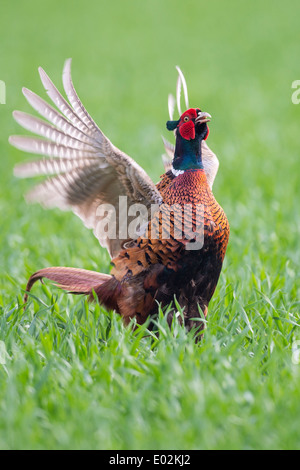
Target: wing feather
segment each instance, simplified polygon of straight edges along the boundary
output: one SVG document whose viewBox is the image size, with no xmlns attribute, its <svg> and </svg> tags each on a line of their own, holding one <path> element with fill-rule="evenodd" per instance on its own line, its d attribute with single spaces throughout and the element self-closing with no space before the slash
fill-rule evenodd
<svg viewBox="0 0 300 470">
<path fill-rule="evenodd" d="M 31 115 L 20 111 L 14 111 L 13 116 L 17 123 L 21 125 L 25 129 L 38 135 L 46 138 L 57 144 L 59 144 L 76 149 L 83 150 L 89 145 L 91 152 L 95 152 L 95 148 L 91 143 L 85 142 L 75 137 L 72 137 L 72 135 L 67 135 L 65 132 L 58 129 L 54 126 L 37 117 Z"/>
<path fill-rule="evenodd" d="M 94 158 L 90 158 L 89 160 L 81 158 L 74 159 L 62 158 L 42 158 L 44 159 L 35 160 L 18 165 L 14 168 L 14 172 L 15 176 L 20 177 L 31 177 L 43 175 L 52 175 L 64 173 L 71 171 L 77 168 L 80 168 L 89 164 L 98 163 L 98 159 Z"/>
<path fill-rule="evenodd" d="M 136 203 L 142 203 L 150 210 L 151 204 L 161 204 L 161 195 L 145 171 L 132 159 L 112 144 L 95 123 L 81 102 L 74 88 L 71 76 L 71 58 L 65 62 L 63 74 L 63 85 L 69 103 L 60 93 L 43 69 L 39 67 L 39 73 L 44 87 L 55 108 L 30 90 L 23 88 L 23 93 L 30 105 L 47 121 L 17 110 L 12 115 L 21 126 L 39 136 L 11 136 L 9 140 L 12 145 L 27 152 L 42 155 L 44 158 L 19 164 L 14 168 L 15 175 L 19 177 L 31 177 L 44 174 L 48 179 L 34 187 L 27 196 L 27 200 L 39 202 L 46 207 L 58 207 L 64 210 L 71 210 L 82 219 L 85 225 L 93 230 L 100 243 L 107 248 L 112 257 L 117 255 L 128 236 L 119 233 L 119 198 L 126 195 L 128 208 Z M 115 236 L 105 235 L 98 228 L 104 216 L 98 214 L 98 209 L 101 204 L 108 204 L 108 218 L 116 221 Z M 132 218 L 128 218 L 129 225 Z"/>
<path fill-rule="evenodd" d="M 80 100 L 74 87 L 71 76 L 71 59 L 67 59 L 64 66 L 63 75 L 63 85 L 67 96 L 75 112 L 85 124 L 89 129 L 93 129 L 98 135 L 100 131 L 102 135 L 102 133 L 96 124 L 83 105 Z"/>
<path fill-rule="evenodd" d="M 39 67 L 39 72 L 42 83 L 48 95 L 51 99 L 55 105 L 68 120 L 75 126 L 83 132 L 90 133 L 89 129 L 74 111 L 67 101 L 63 97 L 55 86 L 42 67 Z"/>
<path fill-rule="evenodd" d="M 26 99 L 33 109 L 39 113 L 39 114 L 65 133 L 70 136 L 78 139 L 84 142 L 88 143 L 91 141 L 91 137 L 86 135 L 85 133 L 81 131 L 69 121 L 60 113 L 52 106 L 36 94 L 30 90 L 24 87 L 22 91 Z M 94 141 L 94 145 L 97 143 Z"/>
</svg>

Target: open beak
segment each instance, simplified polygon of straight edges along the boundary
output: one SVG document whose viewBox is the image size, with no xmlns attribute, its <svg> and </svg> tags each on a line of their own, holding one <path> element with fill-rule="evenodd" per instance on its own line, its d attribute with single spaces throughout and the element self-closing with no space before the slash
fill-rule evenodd
<svg viewBox="0 0 300 470">
<path fill-rule="evenodd" d="M 211 119 L 211 115 L 208 113 L 204 112 L 200 112 L 195 120 L 195 123 L 198 124 L 202 124 L 210 121 Z"/>
</svg>

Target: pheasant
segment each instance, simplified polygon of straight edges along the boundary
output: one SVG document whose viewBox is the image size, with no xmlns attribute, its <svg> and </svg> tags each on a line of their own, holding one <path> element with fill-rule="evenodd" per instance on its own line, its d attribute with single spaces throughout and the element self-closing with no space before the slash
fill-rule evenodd
<svg viewBox="0 0 300 470">
<path fill-rule="evenodd" d="M 141 325 L 149 316 L 156 315 L 158 302 L 164 307 L 173 302 L 175 296 L 183 310 L 183 320 L 188 331 L 195 326 L 201 330 L 204 324 L 200 320 L 199 306 L 206 317 L 208 305 L 217 285 L 229 238 L 229 225 L 224 211 L 215 200 L 211 188 L 218 169 L 218 159 L 205 143 L 209 131 L 208 126 L 211 116 L 197 108 L 189 108 L 185 80 L 180 68 L 177 84 L 177 104 L 180 118 L 173 121 L 174 97 L 169 97 L 170 119 L 167 123 L 167 129 L 174 132 L 176 141 L 175 148 L 165 140 L 164 144 L 167 154 L 172 156 L 172 164 L 165 159 L 166 171 L 156 185 L 136 162 L 112 144 L 95 123 L 82 104 L 74 88 L 71 76 L 71 59 L 67 59 L 63 72 L 63 83 L 68 102 L 59 92 L 43 69 L 39 68 L 41 80 L 56 109 L 31 91 L 23 87 L 23 93 L 31 106 L 47 121 L 20 111 L 13 112 L 14 119 L 26 129 L 42 137 L 20 136 L 10 136 L 10 143 L 23 151 L 43 155 L 43 159 L 22 163 L 15 167 L 15 175 L 19 177 L 51 176 L 31 190 L 27 196 L 28 201 L 39 201 L 45 208 L 58 207 L 64 210 L 70 209 L 81 218 L 85 225 L 93 230 L 101 245 L 107 249 L 111 257 L 112 273 L 106 274 L 77 268 L 57 267 L 44 268 L 34 273 L 28 281 L 24 301 L 36 280 L 49 279 L 68 292 L 87 295 L 91 300 L 96 296 L 102 305 L 119 313 L 127 325 L 133 317 Z M 183 84 L 187 110 L 181 114 L 180 105 L 180 91 Z M 172 321 L 176 308 L 168 312 L 168 321 Z"/>
</svg>

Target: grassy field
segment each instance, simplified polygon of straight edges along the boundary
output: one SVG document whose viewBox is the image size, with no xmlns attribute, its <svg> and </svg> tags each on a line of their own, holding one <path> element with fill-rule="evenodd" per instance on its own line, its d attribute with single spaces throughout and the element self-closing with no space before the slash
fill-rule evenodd
<svg viewBox="0 0 300 470">
<path fill-rule="evenodd" d="M 299 129 L 300 107 L 292 103 L 292 82 L 300 78 L 299 1 L 240 2 L 159 0 L 60 2 L 54 0 L 47 4 L 31 0 L 15 3 L 4 0 L 1 5 L 0 34 L 0 79 L 6 83 L 6 104 L 0 104 L 0 146 L 1 152 L 0 197 L 1 216 L 0 233 L 0 449 L 300 449 L 300 364 L 298 354 L 300 347 L 300 183 Z M 145 327 L 132 331 L 123 327 L 119 317 L 97 305 L 89 305 L 83 299 L 64 294 L 48 284 L 34 286 L 32 301 L 25 312 L 22 307 L 23 290 L 30 274 L 42 267 L 64 265 L 109 272 L 109 258 L 93 236 L 74 215 L 56 210 L 45 211 L 37 205 L 28 206 L 22 197 L 32 182 L 15 179 L 12 172 L 14 164 L 30 157 L 8 145 L 8 135 L 22 132 L 11 116 L 13 109 L 30 110 L 20 90 L 25 86 L 45 96 L 36 70 L 41 64 L 60 89 L 63 63 L 68 56 L 73 58 L 73 80 L 80 97 L 92 116 L 114 143 L 141 164 L 156 182 L 161 174 L 162 133 L 166 138 L 167 94 L 175 91 L 176 75 L 175 65 L 180 65 L 187 79 L 191 106 L 199 106 L 213 116 L 210 128 L 209 144 L 219 157 L 220 165 L 213 192 L 226 213 L 231 225 L 230 243 L 218 287 L 210 306 L 205 336 L 201 344 L 195 345 L 191 336 L 175 323 L 169 331 L 162 313 L 158 319 L 159 338 L 149 336 Z"/>
</svg>

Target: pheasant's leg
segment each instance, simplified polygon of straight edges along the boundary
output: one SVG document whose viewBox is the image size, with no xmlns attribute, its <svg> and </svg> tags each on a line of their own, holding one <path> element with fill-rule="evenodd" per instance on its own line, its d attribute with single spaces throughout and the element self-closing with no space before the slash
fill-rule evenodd
<svg viewBox="0 0 300 470">
<path fill-rule="evenodd" d="M 197 342 L 201 340 L 203 336 L 203 331 L 205 328 L 205 320 L 207 316 L 207 312 L 208 310 L 206 305 L 202 305 L 197 303 L 193 303 L 189 305 L 189 308 L 185 317 L 185 326 L 188 332 L 192 329 L 195 331 L 195 341 Z M 201 310 L 201 312 L 198 311 Z"/>
</svg>

